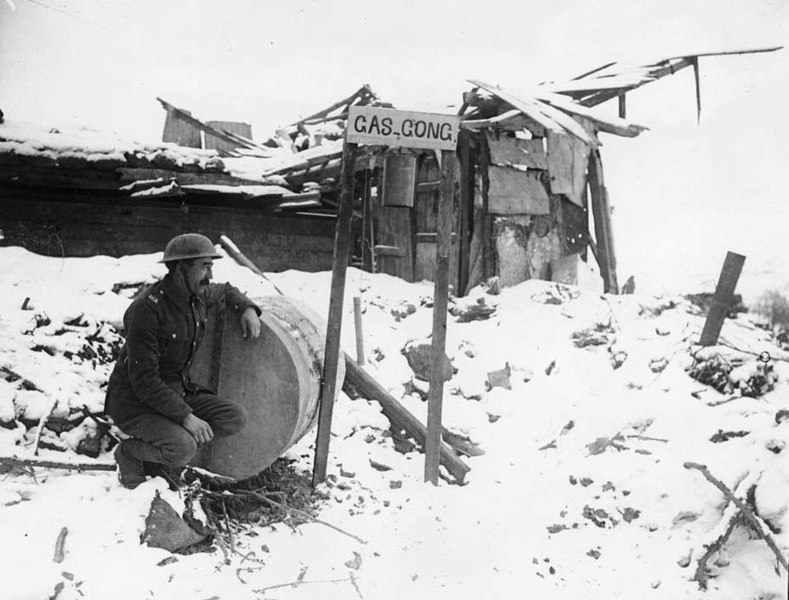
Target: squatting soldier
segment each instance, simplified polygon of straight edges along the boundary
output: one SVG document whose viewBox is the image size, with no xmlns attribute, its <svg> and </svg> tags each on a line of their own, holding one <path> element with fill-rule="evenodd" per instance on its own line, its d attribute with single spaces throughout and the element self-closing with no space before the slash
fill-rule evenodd
<svg viewBox="0 0 789 600">
<path fill-rule="evenodd" d="M 190 376 L 190 368 L 205 332 L 208 308 L 224 299 L 227 306 L 239 314 L 244 338 L 255 339 L 260 335 L 260 309 L 234 286 L 211 283 L 213 259 L 221 258 L 208 238 L 194 232 L 175 237 L 167 244 L 162 261 L 168 268 L 167 275 L 134 300 L 124 315 L 125 342 L 110 378 L 106 398 L 106 411 L 122 431 L 132 437 L 121 442 L 115 450 L 120 482 L 127 488 L 134 488 L 145 481 L 146 463 L 172 481 L 177 481 L 184 466 L 193 458 L 199 445 L 210 442 L 213 438 L 234 435 L 246 425 L 247 415 L 243 407 L 193 383 Z"/>
</svg>

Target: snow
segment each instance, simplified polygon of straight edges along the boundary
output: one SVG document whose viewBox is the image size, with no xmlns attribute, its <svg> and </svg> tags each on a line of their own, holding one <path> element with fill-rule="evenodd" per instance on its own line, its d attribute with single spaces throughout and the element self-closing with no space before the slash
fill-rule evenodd
<svg viewBox="0 0 789 600">
<path fill-rule="evenodd" d="M 704 593 L 692 578 L 703 549 L 724 531 L 735 510 L 700 472 L 683 467 L 687 461 L 703 464 L 741 498 L 755 485 L 754 504 L 784 554 L 789 547 L 788 457 L 789 425 L 775 415 L 784 405 L 789 356 L 745 314 L 724 323 L 721 345 L 701 351 L 695 344 L 705 321 L 701 311 L 679 296 L 617 296 L 541 281 L 528 281 L 492 296 L 481 287 L 450 305 L 458 307 L 483 301 L 496 310 L 488 319 L 462 323 L 448 316 L 447 353 L 456 371 L 444 387 L 443 425 L 470 440 L 485 452 L 463 460 L 471 467 L 465 486 L 424 483 L 424 455 L 396 452 L 378 404 L 341 394 L 334 412 L 327 482 L 318 489 L 327 495 L 318 517 L 367 543 L 317 523 L 251 527 L 238 532 L 227 562 L 221 552 L 175 555 L 140 544 L 146 514 L 156 492 L 180 512 L 184 502 L 157 477 L 132 491 L 121 488 L 113 471 L 75 472 L 40 469 L 6 474 L 0 485 L 0 575 L 4 598 L 224 599 L 283 598 L 591 598 L 783 598 L 787 573 L 776 576 L 771 549 L 740 527 L 708 565 L 715 576 Z M 97 349 L 118 341 L 116 330 L 135 288 L 165 274 L 158 255 L 53 259 L 11 247 L 0 250 L 0 456 L 31 456 L 39 420 L 56 403 L 52 417 L 66 417 L 84 405 L 100 412 L 110 367 Z M 342 347 L 355 357 L 352 298 L 362 300 L 366 370 L 420 419 L 426 419 L 425 383 L 417 381 L 401 351 L 409 342 L 426 342 L 432 327 L 432 285 L 348 270 Z M 331 274 L 290 271 L 259 277 L 226 258 L 215 262 L 215 280 L 231 282 L 255 299 L 274 293 L 274 285 L 321 315 L 327 312 Z M 91 437 L 96 424 L 88 419 L 72 431 L 42 436 L 60 442 L 38 452 L 41 459 L 112 463 L 106 447 L 94 458 L 75 454 L 80 442 Z M 721 356 L 734 366 L 724 394 L 687 376 L 695 357 Z M 771 356 L 773 390 L 756 397 L 738 396 L 742 381 L 766 370 L 756 357 L 766 350 Z M 315 435 L 309 435 L 286 453 L 301 470 L 311 470 Z M 489 373 L 508 368 L 511 389 L 488 386 Z M 65 526 L 64 561 L 53 562 L 55 542 Z M 391 468 L 381 471 L 371 461 Z"/>
</svg>

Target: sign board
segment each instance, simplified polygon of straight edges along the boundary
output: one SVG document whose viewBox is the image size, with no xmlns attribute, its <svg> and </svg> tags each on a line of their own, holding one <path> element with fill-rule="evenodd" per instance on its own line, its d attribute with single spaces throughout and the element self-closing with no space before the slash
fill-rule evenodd
<svg viewBox="0 0 789 600">
<path fill-rule="evenodd" d="M 459 126 L 459 117 L 455 115 L 447 115 L 431 113 L 411 112 L 384 108 L 364 106 L 350 106 L 346 141 L 350 143 L 409 147 L 452 151 L 456 149 Z"/>
</svg>

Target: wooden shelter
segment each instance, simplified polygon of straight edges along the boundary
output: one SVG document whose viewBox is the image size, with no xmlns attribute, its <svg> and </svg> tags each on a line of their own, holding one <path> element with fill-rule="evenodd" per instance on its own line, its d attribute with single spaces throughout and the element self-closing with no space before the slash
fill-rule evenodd
<svg viewBox="0 0 789 600">
<path fill-rule="evenodd" d="M 695 72 L 698 110 L 700 114 L 699 57 L 772 51 L 778 48 L 761 49 L 680 56 L 628 68 L 613 62 L 563 83 L 544 83 L 519 96 L 479 80 L 470 80 L 473 88 L 463 96 L 461 135 L 459 139 L 451 268 L 451 282 L 459 295 L 488 278 L 497 277 L 502 286 L 513 285 L 532 277 L 576 284 L 579 261 L 588 261 L 588 249 L 596 260 L 605 292 L 618 293 L 619 286 L 609 200 L 604 178 L 599 136 L 603 133 L 634 138 L 647 128 L 626 119 L 626 94 L 646 84 L 691 66 Z M 364 244 L 375 256 L 367 259 L 366 265 L 410 281 L 433 279 L 439 167 L 433 153 L 396 153 L 379 158 L 377 171 L 372 171 L 366 192 L 370 217 L 369 237 Z M 618 101 L 618 116 L 605 116 L 591 108 L 610 100 Z"/>
</svg>

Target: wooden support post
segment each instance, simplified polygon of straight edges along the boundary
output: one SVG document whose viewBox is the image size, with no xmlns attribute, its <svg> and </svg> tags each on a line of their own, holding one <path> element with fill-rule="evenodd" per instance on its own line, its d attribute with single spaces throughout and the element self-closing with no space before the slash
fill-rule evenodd
<svg viewBox="0 0 789 600">
<path fill-rule="evenodd" d="M 439 200 L 437 222 L 436 264 L 431 355 L 431 369 L 429 389 L 425 469 L 425 480 L 438 485 L 441 439 L 442 400 L 444 379 L 443 371 L 445 351 L 447 311 L 448 303 L 449 265 L 451 246 L 455 155 L 453 150 L 441 150 L 441 194 Z"/>
<path fill-rule="evenodd" d="M 482 259 L 482 277 L 484 281 L 496 274 L 496 267 L 493 260 L 493 252 L 491 244 L 492 235 L 491 224 L 491 219 L 489 209 L 489 188 L 490 184 L 489 175 L 489 170 L 491 163 L 490 151 L 486 134 L 481 137 L 481 166 L 480 171 L 482 182 L 481 198 L 482 200 L 482 217 L 483 223 L 482 232 L 482 246 L 483 252 Z"/>
<path fill-rule="evenodd" d="M 353 301 L 355 328 L 357 361 L 360 366 L 365 365 L 364 350 L 364 342 L 362 318 L 361 303 L 361 298 L 358 296 L 354 296 Z"/>
<path fill-rule="evenodd" d="M 354 193 L 355 165 L 358 148 L 358 144 L 345 142 L 343 149 L 341 181 L 342 185 L 335 234 L 331 290 L 322 380 L 318 427 L 313 472 L 313 486 L 325 481 L 327 467 L 332 418 L 337 380 L 337 370 L 340 352 L 340 342 L 346 274 L 349 255 L 351 221 Z"/>
<path fill-rule="evenodd" d="M 615 294 L 619 293 L 616 270 L 616 261 L 614 249 L 612 228 L 610 214 L 610 206 L 606 189 L 604 183 L 601 160 L 597 150 L 593 150 L 590 155 L 588 170 L 588 182 L 591 199 L 591 205 L 594 221 L 595 235 L 597 246 L 597 257 L 604 285 L 604 292 Z"/>
<path fill-rule="evenodd" d="M 716 345 L 725 318 L 733 303 L 733 295 L 746 257 L 732 252 L 727 252 L 726 256 L 711 304 L 700 339 L 699 344 L 703 346 Z"/>
<path fill-rule="evenodd" d="M 458 282 L 457 295 L 464 294 L 468 284 L 470 267 L 469 263 L 471 228 L 471 218 L 473 207 L 474 179 L 469 134 L 467 130 L 460 130 L 458 148 L 460 164 L 459 217 L 458 233 L 459 241 Z"/>
</svg>

